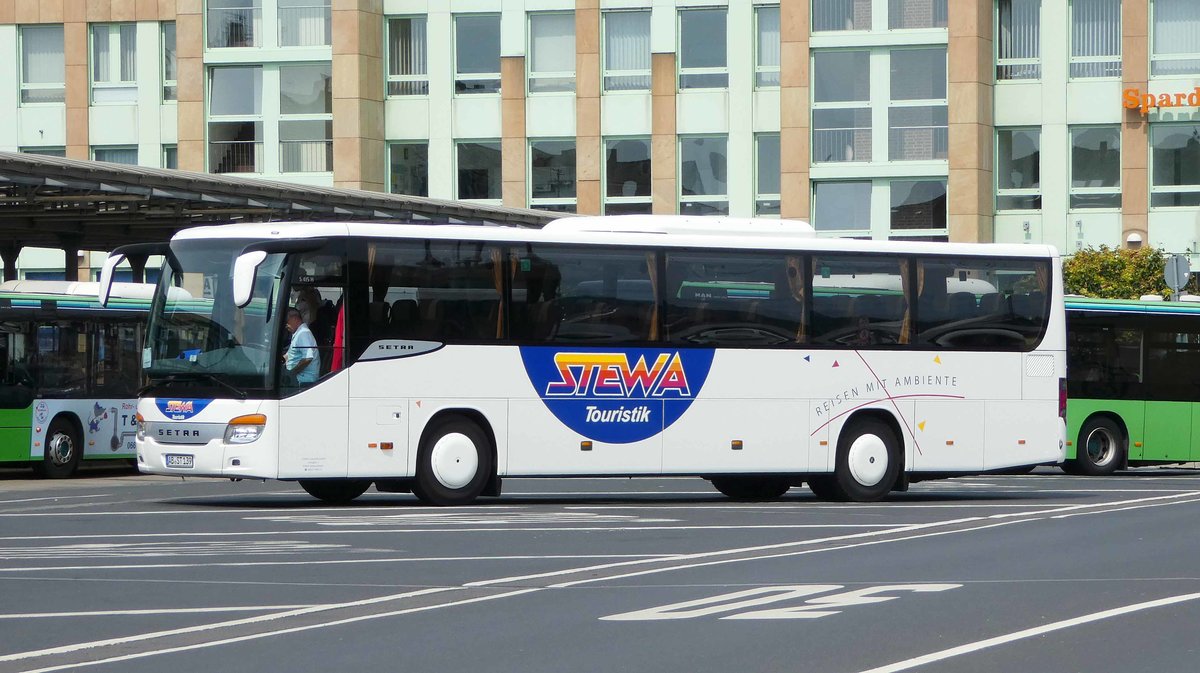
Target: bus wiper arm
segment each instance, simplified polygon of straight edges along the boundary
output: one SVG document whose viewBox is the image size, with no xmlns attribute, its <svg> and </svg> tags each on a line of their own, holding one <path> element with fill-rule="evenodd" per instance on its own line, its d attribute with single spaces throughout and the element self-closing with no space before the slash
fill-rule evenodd
<svg viewBox="0 0 1200 673">
<path fill-rule="evenodd" d="M 148 390 L 158 385 L 180 382 L 192 381 L 199 378 L 215 384 L 226 389 L 243 400 L 247 397 L 246 393 L 235 386 L 225 381 L 213 374 L 205 372 L 191 372 L 182 374 L 178 373 L 169 375 L 156 381 L 152 381 L 137 392 L 140 397 Z"/>
</svg>

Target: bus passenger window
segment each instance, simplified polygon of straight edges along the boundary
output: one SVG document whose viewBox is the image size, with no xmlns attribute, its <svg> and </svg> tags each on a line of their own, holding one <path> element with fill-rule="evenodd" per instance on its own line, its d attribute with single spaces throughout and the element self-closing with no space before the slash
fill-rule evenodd
<svg viewBox="0 0 1200 673">
<path fill-rule="evenodd" d="M 839 256 L 816 256 L 812 263 L 812 343 L 830 346 L 860 348 L 910 343 L 911 327 L 907 296 L 907 262 L 897 257 Z"/>
<path fill-rule="evenodd" d="M 1040 341 L 1045 330 L 1049 308 L 1047 298 L 1049 267 L 1045 263 L 1019 259 L 977 259 L 965 258 L 920 259 L 917 263 L 917 344 L 942 348 L 963 349 L 1030 350 Z"/>
</svg>

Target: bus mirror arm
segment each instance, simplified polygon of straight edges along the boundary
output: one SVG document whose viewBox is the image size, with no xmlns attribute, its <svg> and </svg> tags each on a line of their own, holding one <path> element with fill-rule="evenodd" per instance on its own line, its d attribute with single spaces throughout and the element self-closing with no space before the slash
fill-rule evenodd
<svg viewBox="0 0 1200 673">
<path fill-rule="evenodd" d="M 98 299 L 101 306 L 106 306 L 110 295 L 114 274 L 117 267 L 130 256 L 145 256 L 167 254 L 169 250 L 169 243 L 149 243 L 147 244 L 135 244 L 117 247 L 111 251 L 106 259 L 99 278 Z"/>
</svg>

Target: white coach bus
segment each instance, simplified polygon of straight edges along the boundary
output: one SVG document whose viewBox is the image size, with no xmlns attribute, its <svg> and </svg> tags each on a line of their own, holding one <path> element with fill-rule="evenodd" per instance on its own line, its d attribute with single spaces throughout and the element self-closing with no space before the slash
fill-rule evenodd
<svg viewBox="0 0 1200 673">
<path fill-rule="evenodd" d="M 142 472 L 168 475 L 293 480 L 322 501 L 349 502 L 374 483 L 380 491 L 413 493 L 428 504 L 460 504 L 500 492 L 502 476 L 696 475 L 732 498 L 768 500 L 804 482 L 822 499 L 872 501 L 919 480 L 1061 462 L 1064 456 L 1065 338 L 1062 283 L 1057 253 L 1049 247 L 817 239 L 803 222 L 632 216 L 561 219 L 541 229 L 348 223 L 245 224 L 187 229 L 157 251 L 166 255 L 141 361 L 150 382 L 138 404 L 137 461 Z M 298 307 L 318 343 L 320 377 L 302 385 L 282 367 L 288 307 Z M 104 267 L 106 280 L 123 257 L 117 249 Z"/>
</svg>

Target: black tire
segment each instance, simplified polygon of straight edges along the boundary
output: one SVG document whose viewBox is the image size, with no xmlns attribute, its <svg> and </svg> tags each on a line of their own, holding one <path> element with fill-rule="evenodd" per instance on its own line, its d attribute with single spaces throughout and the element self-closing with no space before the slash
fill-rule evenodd
<svg viewBox="0 0 1200 673">
<path fill-rule="evenodd" d="M 786 493 L 792 485 L 790 479 L 778 477 L 713 477 L 710 482 L 720 493 L 734 500 L 749 501 L 762 501 L 778 499 Z"/>
<path fill-rule="evenodd" d="M 415 481 L 412 488 L 413 492 L 422 502 L 439 506 L 470 504 L 481 494 L 494 472 L 492 445 L 485 432 L 474 422 L 461 417 L 451 416 L 436 421 L 427 431 L 418 451 Z"/>
<path fill-rule="evenodd" d="M 76 426 L 65 417 L 59 416 L 52 420 L 45 435 L 43 460 L 34 466 L 35 471 L 40 477 L 57 479 L 70 477 L 75 474 L 82 459 L 83 444 Z"/>
<path fill-rule="evenodd" d="M 331 504 L 345 504 L 352 501 L 364 493 L 371 486 L 371 481 L 344 479 L 336 479 L 332 480 L 300 480 L 299 484 L 308 494 L 324 502 Z"/>
<path fill-rule="evenodd" d="M 901 457 L 899 442 L 890 426 L 879 419 L 868 417 L 854 421 L 842 431 L 838 444 L 833 483 L 842 500 L 857 502 L 869 502 L 881 500 L 892 490 L 899 476 Z"/>
<path fill-rule="evenodd" d="M 1086 421 L 1082 427 L 1076 445 L 1076 458 L 1063 462 L 1063 470 L 1071 474 L 1091 476 L 1112 475 L 1124 462 L 1127 454 L 1128 438 L 1123 430 L 1112 420 L 1103 416 L 1094 416 Z"/>
<path fill-rule="evenodd" d="M 831 501 L 844 501 L 847 499 L 845 494 L 838 487 L 836 481 L 832 475 L 813 475 L 806 479 L 806 482 L 815 496 L 822 500 Z"/>
</svg>

